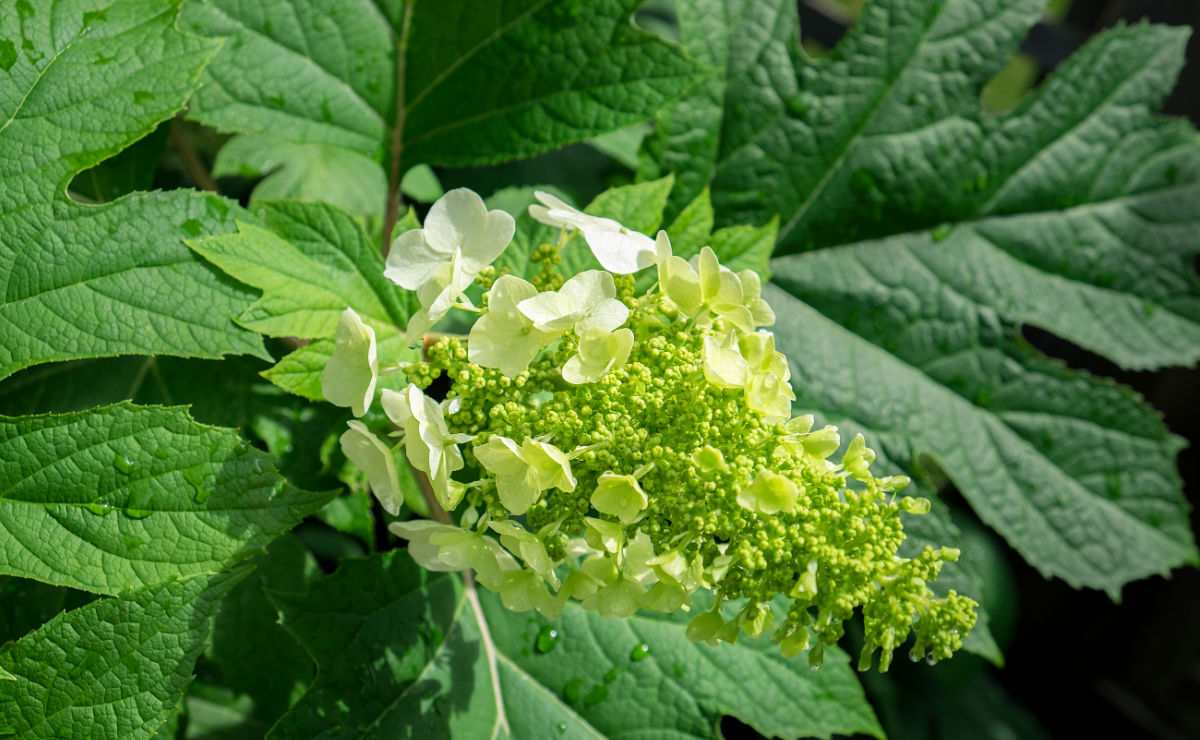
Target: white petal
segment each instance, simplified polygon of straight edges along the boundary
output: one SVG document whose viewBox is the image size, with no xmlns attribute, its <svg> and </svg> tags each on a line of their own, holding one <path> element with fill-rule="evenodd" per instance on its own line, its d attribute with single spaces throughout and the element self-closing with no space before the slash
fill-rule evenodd
<svg viewBox="0 0 1200 740">
<path fill-rule="evenodd" d="M 524 316 L 518 313 L 516 320 L 502 313 L 489 313 L 478 319 L 473 326 L 468 337 L 468 360 L 479 365 L 498 369 L 510 378 L 518 375 L 526 369 L 543 346 L 554 340 L 554 335 L 536 330 Z"/>
<path fill-rule="evenodd" d="M 605 269 L 614 274 L 631 274 L 655 264 L 656 252 L 655 241 L 643 234 L 626 229 L 614 221 L 603 219 L 583 227 L 583 234 L 595 257 Z"/>
<path fill-rule="evenodd" d="M 335 338 L 335 348 L 321 376 L 322 393 L 329 402 L 337 406 L 351 408 L 355 416 L 363 416 L 373 401 L 378 375 L 377 348 L 374 330 L 363 322 L 356 312 L 347 307 L 341 315 Z"/>
<path fill-rule="evenodd" d="M 461 249 L 469 242 L 477 239 L 486 232 L 487 210 L 481 198 L 471 190 L 464 188 L 457 188 L 446 193 L 433 204 L 425 220 L 426 238 L 435 249 L 442 252 L 451 252 L 456 249 Z"/>
<path fill-rule="evenodd" d="M 616 294 L 615 282 L 611 274 L 600 270 L 588 270 L 579 273 L 567 280 L 558 292 L 577 310 L 582 311 L 597 304 L 604 299 L 615 298 Z"/>
<path fill-rule="evenodd" d="M 501 210 L 494 210 L 487 213 L 483 232 L 471 238 L 463 247 L 463 255 L 470 263 L 468 271 L 478 272 L 492 263 L 511 242 L 515 231 L 515 222 L 511 215 Z"/>
<path fill-rule="evenodd" d="M 399 513 L 402 501 L 397 471 L 394 458 L 390 449 L 357 420 L 348 421 L 348 430 L 340 437 L 340 446 L 345 456 L 366 474 L 372 492 L 386 511 L 394 516 Z"/>
<path fill-rule="evenodd" d="M 548 291 L 518 302 L 518 310 L 533 323 L 538 330 L 553 333 L 559 333 L 569 330 L 576 322 L 581 315 L 567 298 L 559 292 Z"/>
<path fill-rule="evenodd" d="M 431 279 L 450 258 L 450 252 L 442 252 L 433 247 L 426 239 L 426 232 L 420 228 L 402 233 L 395 239 L 389 252 L 384 273 L 385 277 L 404 288 L 410 290 L 416 290 Z"/>
<path fill-rule="evenodd" d="M 576 325 L 576 331 L 581 334 L 590 330 L 600 330 L 606 332 L 612 332 L 625 323 L 629 314 L 629 309 L 625 304 L 616 299 L 604 299 L 589 312 L 585 318 Z"/>
</svg>

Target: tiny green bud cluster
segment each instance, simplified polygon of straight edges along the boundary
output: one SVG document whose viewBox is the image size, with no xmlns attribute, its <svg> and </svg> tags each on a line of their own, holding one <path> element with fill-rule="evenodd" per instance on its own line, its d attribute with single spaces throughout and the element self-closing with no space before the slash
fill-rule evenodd
<svg viewBox="0 0 1200 740">
<path fill-rule="evenodd" d="M 536 285 L 474 263 L 470 272 L 488 285 L 482 314 L 467 337 L 441 337 L 427 346 L 424 362 L 405 369 L 411 384 L 403 393 L 383 390 L 383 407 L 402 433 L 409 462 L 427 474 L 440 505 L 457 515 L 458 525 L 419 520 L 393 524 L 418 562 L 435 570 L 470 570 L 511 609 L 555 616 L 571 600 L 608 617 L 627 617 L 639 610 L 697 612 L 699 591 L 712 593 L 687 627 L 691 639 L 713 642 L 770 634 L 788 657 L 807 650 L 813 664 L 842 636 L 845 621 L 861 610 L 866 633 L 860 668 L 867 669 L 878 651 L 880 670 L 886 670 L 896 649 L 915 633 L 911 657 L 937 661 L 953 655 L 974 625 L 976 604 L 953 591 L 939 597 L 928 587 L 958 550 L 928 548 L 912 559 L 897 555 L 905 537 L 902 516 L 928 513 L 928 500 L 898 495 L 909 479 L 871 473 L 875 454 L 858 434 L 835 461 L 842 440 L 834 427 L 815 428 L 812 416 L 791 417 L 790 369 L 766 327 L 775 321 L 755 272 L 730 272 L 707 247 L 690 262 L 674 255 L 664 232 L 654 240 L 540 194 L 533 218 L 582 234 L 604 269 Z M 442 264 L 414 267 L 390 257 L 388 266 L 411 282 L 432 281 L 433 288 L 415 287 L 436 308 L 415 319 L 423 332 L 431 315 L 457 300 L 456 251 Z M 395 501 L 377 445 L 364 443 L 361 423 L 347 432 L 343 448 L 367 472 L 379 499 Z M 330 379 L 358 378 L 368 363 L 338 358 Z M 654 265 L 658 280 L 646 293 L 636 296 L 631 274 Z M 469 218 L 511 235 L 511 226 L 479 205 Z M 494 252 L 498 237 L 458 227 L 456 232 Z M 449 391 L 439 404 L 423 393 L 438 376 L 449 380 Z M 363 388 L 331 388 L 335 396 L 362 407 Z M 414 257 L 427 260 L 438 250 L 408 235 Z M 538 261 L 553 267 L 558 257 L 541 247 Z"/>
</svg>

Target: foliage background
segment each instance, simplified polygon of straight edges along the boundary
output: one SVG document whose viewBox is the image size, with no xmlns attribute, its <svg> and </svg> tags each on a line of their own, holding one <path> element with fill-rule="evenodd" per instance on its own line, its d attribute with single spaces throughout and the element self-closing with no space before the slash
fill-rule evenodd
<svg viewBox="0 0 1200 740">
<path fill-rule="evenodd" d="M 1005 737 L 1007 733 L 1069 737 L 1079 734 L 1129 737 L 1186 738 L 1200 736 L 1200 633 L 1200 572 L 1180 569 L 1171 579 L 1151 578 L 1130 583 L 1116 605 L 1102 592 L 1074 590 L 1061 581 L 1045 579 L 972 518 L 969 509 L 952 489 L 944 492 L 968 535 L 991 547 L 993 586 L 989 607 L 995 632 L 1005 641 L 1006 668 L 989 672 L 970 655 L 934 669 L 900 663 L 886 680 L 868 676 L 863 680 L 889 730 L 904 726 L 912 737 Z M 261 173 L 274 170 L 278 162 L 224 164 L 216 156 L 226 139 L 189 124 L 167 122 L 113 163 L 79 176 L 71 188 L 79 195 L 104 200 L 133 189 L 193 187 L 204 168 L 220 180 L 221 190 L 246 202 Z M 1144 19 L 1196 28 L 1200 23 L 1200 7 L 1186 0 L 1059 0 L 1024 43 L 1021 53 L 988 90 L 988 104 L 1003 110 L 1093 34 L 1122 20 Z M 436 170 L 442 188 L 466 185 L 485 193 L 509 185 L 553 183 L 583 204 L 607 187 L 632 181 L 637 130 L 628 130 L 548 155 L 497 167 Z M 1193 531 L 1200 529 L 1200 452 L 1200 369 L 1125 372 L 1101 358 L 1043 332 L 1025 329 L 1026 338 L 1043 351 L 1071 365 L 1130 384 L 1164 414 L 1168 428 L 1192 442 L 1178 459 L 1192 510 Z M 815 54 L 835 43 L 859 8 L 855 0 L 800 0 L 801 27 L 806 47 Z M 1200 42 L 1193 36 L 1182 76 L 1166 105 L 1166 112 L 1200 121 Z M 302 525 L 298 535 L 327 562 L 354 551 L 319 525 Z M 142 367 L 140 358 L 131 358 L 126 367 L 149 378 L 139 400 L 187 402 L 189 389 L 156 387 L 159 366 Z M 253 398 L 227 399 L 219 423 L 238 424 L 255 402 Z M 4 414 L 36 409 L 37 400 L 0 387 Z M 643 24 L 670 30 L 667 3 L 649 2 L 642 11 Z M 728 737 L 755 736 L 750 729 L 728 718 L 722 726 Z M 425 201 L 430 183 L 413 180 L 410 195 Z M 297 439 L 295 457 L 314 452 Z M 275 430 L 268 425 L 254 432 L 268 440 Z M 145 161 L 158 163 L 150 180 Z"/>
</svg>

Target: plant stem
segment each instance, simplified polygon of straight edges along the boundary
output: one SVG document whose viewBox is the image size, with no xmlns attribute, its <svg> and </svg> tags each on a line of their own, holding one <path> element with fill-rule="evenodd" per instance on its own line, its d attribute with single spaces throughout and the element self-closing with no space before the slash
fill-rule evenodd
<svg viewBox="0 0 1200 740">
<path fill-rule="evenodd" d="M 408 41 L 411 28 L 413 10 L 416 0 L 408 0 L 405 6 L 400 33 L 396 41 L 395 84 L 395 112 L 390 144 L 387 200 L 385 216 L 381 237 L 381 250 L 385 257 L 389 250 L 392 232 L 398 219 L 403 200 L 400 188 L 401 178 L 401 165 L 404 143 L 403 138 L 406 119 L 406 62 Z"/>
<path fill-rule="evenodd" d="M 169 134 L 169 141 L 171 146 L 179 156 L 186 173 L 196 186 L 206 191 L 217 192 L 217 184 L 197 154 L 189 138 L 182 128 L 181 122 L 177 119 L 171 123 Z"/>
</svg>

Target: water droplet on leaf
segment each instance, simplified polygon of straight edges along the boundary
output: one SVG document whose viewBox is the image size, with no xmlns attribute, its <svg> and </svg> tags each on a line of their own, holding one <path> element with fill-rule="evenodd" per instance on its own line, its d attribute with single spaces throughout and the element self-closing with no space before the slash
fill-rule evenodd
<svg viewBox="0 0 1200 740">
<path fill-rule="evenodd" d="M 117 453 L 114 457 L 113 465 L 120 472 L 128 475 L 134 473 L 137 468 L 137 463 L 130 457 L 122 453 Z"/>
<path fill-rule="evenodd" d="M 534 648 L 538 654 L 545 654 L 553 650 L 558 643 L 561 637 L 559 630 L 549 625 L 545 625 L 538 633 L 535 639 Z"/>
<path fill-rule="evenodd" d="M 184 233 L 191 237 L 200 237 L 204 232 L 204 227 L 197 219 L 189 219 L 180 226 L 184 232 Z"/>
<path fill-rule="evenodd" d="M 649 645 L 643 642 L 637 645 L 632 649 L 629 657 L 632 662 L 639 662 L 647 658 L 651 653 L 651 649 Z"/>
<path fill-rule="evenodd" d="M 99 516 L 104 516 L 110 513 L 113 509 L 110 505 L 98 502 L 91 502 L 84 505 L 85 510 L 92 514 Z"/>
<path fill-rule="evenodd" d="M 611 684 L 617 679 L 622 672 L 620 668 L 613 666 L 615 667 L 609 669 L 603 676 L 603 684 Z"/>
<path fill-rule="evenodd" d="M 584 699 L 584 704 L 588 706 L 593 706 L 602 702 L 608 697 L 608 688 L 605 682 L 594 686 L 588 693 Z"/>
<path fill-rule="evenodd" d="M 559 722 L 556 726 L 556 731 L 560 734 L 564 734 L 567 729 L 567 724 L 564 722 Z"/>
<path fill-rule="evenodd" d="M 583 679 L 579 678 L 575 678 L 566 682 L 563 688 L 563 696 L 565 701 L 569 704 L 575 706 L 579 705 L 583 698 L 585 685 Z"/>
<path fill-rule="evenodd" d="M 934 228 L 931 232 L 931 237 L 934 242 L 940 242 L 947 238 L 951 234 L 953 227 L 948 224 L 943 224 Z"/>
</svg>

